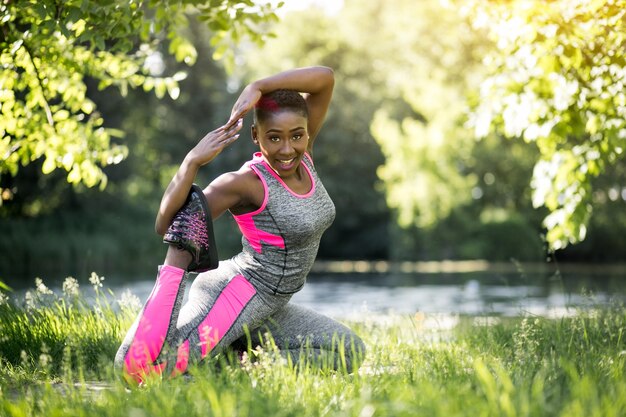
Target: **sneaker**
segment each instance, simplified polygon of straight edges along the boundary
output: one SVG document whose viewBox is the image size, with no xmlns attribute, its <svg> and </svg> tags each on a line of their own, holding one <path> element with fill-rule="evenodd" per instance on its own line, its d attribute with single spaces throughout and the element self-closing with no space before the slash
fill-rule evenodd
<svg viewBox="0 0 626 417">
<path fill-rule="evenodd" d="M 206 199 L 201 188 L 194 183 L 185 203 L 176 214 L 163 238 L 163 242 L 174 246 L 191 254 L 193 259 L 187 269 L 188 272 L 202 272 L 217 268 L 218 264 L 218 256 L 216 248 L 211 215 Z"/>
</svg>

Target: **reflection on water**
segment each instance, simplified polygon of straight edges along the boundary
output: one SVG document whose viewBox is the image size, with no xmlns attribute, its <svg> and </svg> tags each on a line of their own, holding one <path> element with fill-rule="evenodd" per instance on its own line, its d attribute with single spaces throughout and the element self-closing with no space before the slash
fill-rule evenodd
<svg viewBox="0 0 626 417">
<path fill-rule="evenodd" d="M 575 273 L 527 276 L 516 273 L 480 273 L 418 274 L 372 274 L 336 274 L 330 273 L 312 274 L 302 291 L 294 295 L 293 302 L 310 307 L 324 314 L 339 318 L 357 318 L 368 312 L 414 314 L 418 312 L 444 314 L 513 316 L 527 314 L 558 317 L 572 314 L 578 309 L 601 303 L 606 303 L 614 299 L 624 301 L 626 293 L 626 282 L 622 273 Z M 115 286 L 114 291 L 118 294 L 128 288 L 143 301 L 152 289 L 153 281 L 142 281 L 131 285 Z"/>
<path fill-rule="evenodd" d="M 294 296 L 293 302 L 309 306 L 321 312 L 337 317 L 353 316 L 357 312 L 414 313 L 418 312 L 475 315 L 493 314 L 510 316 L 526 313 L 541 315 L 558 315 L 565 312 L 567 307 L 580 306 L 591 301 L 579 294 L 565 294 L 561 292 L 546 294 L 540 288 L 533 286 L 522 286 L 510 287 L 499 285 L 482 285 L 475 279 L 461 285 L 420 285 L 412 287 L 386 287 L 374 286 L 365 282 L 311 282 L 299 293 Z M 602 294 L 594 298 L 600 302 L 608 301 L 606 295 Z"/>
</svg>

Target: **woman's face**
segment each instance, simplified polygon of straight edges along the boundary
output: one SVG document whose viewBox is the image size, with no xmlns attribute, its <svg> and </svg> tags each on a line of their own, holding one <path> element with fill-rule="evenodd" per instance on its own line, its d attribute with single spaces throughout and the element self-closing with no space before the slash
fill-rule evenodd
<svg viewBox="0 0 626 417">
<path fill-rule="evenodd" d="M 253 138 L 260 148 L 261 152 L 265 159 L 276 172 L 283 178 L 288 178 L 296 173 L 303 156 L 307 149 L 309 139 L 307 129 L 307 118 L 299 113 L 287 110 L 274 113 L 266 119 L 252 127 L 252 134 Z"/>
</svg>

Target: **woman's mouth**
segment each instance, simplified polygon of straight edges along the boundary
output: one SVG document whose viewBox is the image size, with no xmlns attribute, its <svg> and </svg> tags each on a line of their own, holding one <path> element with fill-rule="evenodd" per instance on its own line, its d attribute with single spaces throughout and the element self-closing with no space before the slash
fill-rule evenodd
<svg viewBox="0 0 626 417">
<path fill-rule="evenodd" d="M 289 170 L 294 167 L 293 166 L 297 158 L 295 156 L 294 158 L 288 159 L 276 159 L 277 163 L 278 161 L 279 167 L 283 170 Z"/>
</svg>

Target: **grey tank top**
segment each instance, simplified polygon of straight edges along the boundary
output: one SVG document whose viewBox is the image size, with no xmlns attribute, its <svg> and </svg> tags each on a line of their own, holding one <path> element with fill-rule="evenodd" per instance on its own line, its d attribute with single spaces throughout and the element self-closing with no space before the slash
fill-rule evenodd
<svg viewBox="0 0 626 417">
<path fill-rule="evenodd" d="M 232 259 L 242 275 L 246 276 L 251 282 L 261 285 L 276 294 L 293 294 L 301 289 L 316 257 L 321 237 L 324 232 L 333 222 L 335 215 L 335 207 L 319 178 L 309 154 L 305 154 L 302 160 L 304 170 L 310 177 L 312 186 L 308 193 L 300 195 L 291 191 L 276 172 L 269 166 L 260 153 L 255 153 L 253 159 L 245 164 L 253 169 L 262 182 L 265 191 L 264 200 L 260 208 L 253 212 L 234 216 L 243 235 L 242 240 L 243 250 Z"/>
</svg>

